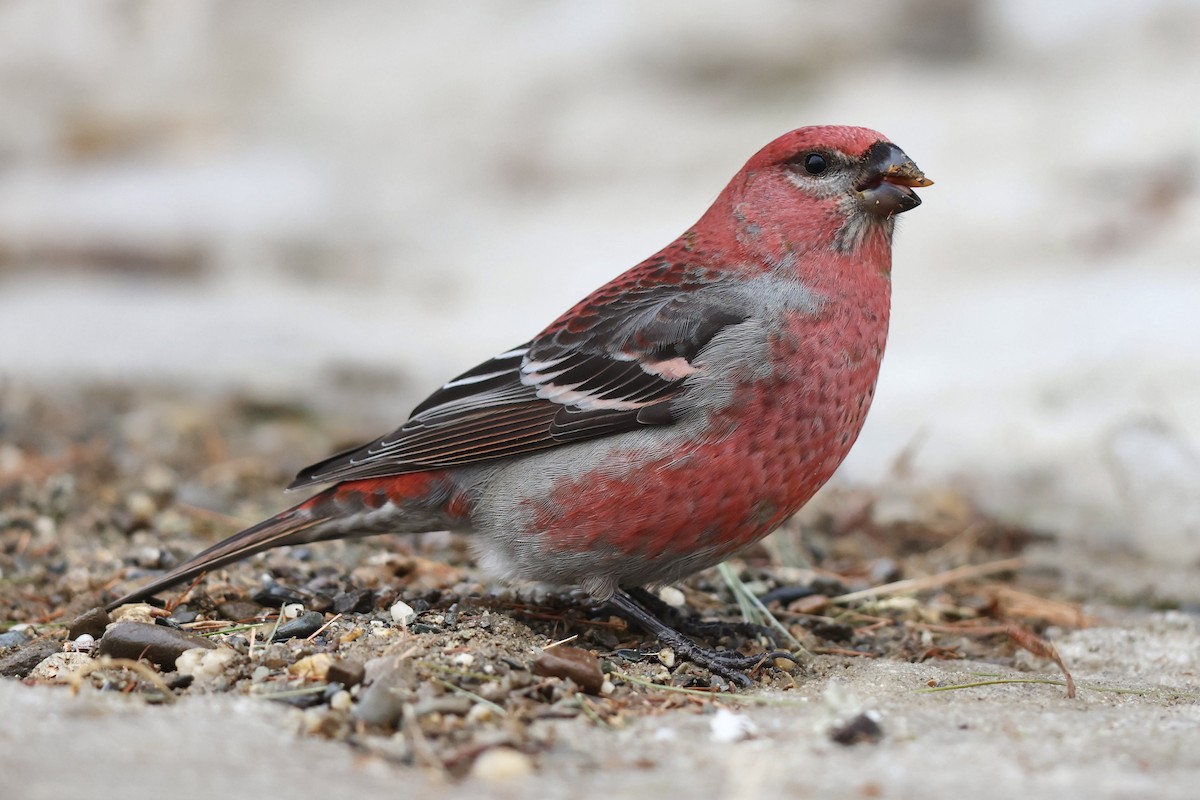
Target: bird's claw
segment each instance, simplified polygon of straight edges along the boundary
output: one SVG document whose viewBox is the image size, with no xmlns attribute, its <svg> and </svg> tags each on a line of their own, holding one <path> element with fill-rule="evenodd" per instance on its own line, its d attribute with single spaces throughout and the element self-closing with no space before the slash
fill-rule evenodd
<svg viewBox="0 0 1200 800">
<path fill-rule="evenodd" d="M 683 646 L 675 642 L 668 643 L 678 656 L 698 665 L 742 688 L 749 688 L 753 682 L 747 671 L 754 672 L 766 665 L 772 665 L 775 660 L 781 658 L 795 661 L 795 654 L 779 650 L 751 655 L 747 655 L 734 651 L 719 651 L 703 648 L 685 639 Z"/>
</svg>

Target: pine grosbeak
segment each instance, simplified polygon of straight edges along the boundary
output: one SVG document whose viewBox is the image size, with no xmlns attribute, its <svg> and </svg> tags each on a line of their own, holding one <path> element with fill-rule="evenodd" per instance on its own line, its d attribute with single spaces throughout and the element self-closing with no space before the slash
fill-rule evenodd
<svg viewBox="0 0 1200 800">
<path fill-rule="evenodd" d="M 822 126 L 797 129 L 773 141 L 751 158 L 696 224 L 667 247 L 590 294 L 535 337 L 448 381 L 419 405 L 399 429 L 364 446 L 328 458 L 302 471 L 289 488 L 333 484 L 304 502 L 221 542 L 111 605 L 130 602 L 268 548 L 386 532 L 470 531 L 482 565 L 499 577 L 580 585 L 691 659 L 744 684 L 748 657 L 702 649 L 648 612 L 640 587 L 671 582 L 721 561 L 776 529 L 829 479 L 857 437 L 871 402 L 888 330 L 893 217 L 920 204 L 912 188 L 931 184 L 905 153 L 877 132 L 855 127 Z"/>
</svg>

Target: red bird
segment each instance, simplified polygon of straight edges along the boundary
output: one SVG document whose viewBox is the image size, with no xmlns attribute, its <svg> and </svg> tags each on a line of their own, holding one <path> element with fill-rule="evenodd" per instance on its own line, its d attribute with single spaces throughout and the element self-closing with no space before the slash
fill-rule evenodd
<svg viewBox="0 0 1200 800">
<path fill-rule="evenodd" d="M 823 126 L 794 129 L 752 156 L 696 224 L 667 247 L 590 294 L 535 337 L 450 380 L 419 405 L 399 429 L 367 445 L 334 456 L 303 470 L 289 488 L 334 484 L 294 507 L 222 541 L 110 606 L 138 600 L 207 571 L 273 547 L 387 532 L 470 531 L 482 565 L 499 577 L 581 585 L 688 658 L 743 684 L 751 658 L 701 648 L 648 612 L 640 586 L 670 583 L 723 560 L 767 535 L 803 505 L 831 476 L 856 440 L 871 402 L 888 330 L 894 216 L 920 204 L 912 188 L 932 184 L 905 153 L 877 132 L 857 127 Z"/>
</svg>

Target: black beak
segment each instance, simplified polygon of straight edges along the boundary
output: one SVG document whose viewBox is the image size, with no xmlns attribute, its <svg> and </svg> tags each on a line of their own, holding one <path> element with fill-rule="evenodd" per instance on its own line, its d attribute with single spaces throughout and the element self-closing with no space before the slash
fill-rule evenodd
<svg viewBox="0 0 1200 800">
<path fill-rule="evenodd" d="M 904 152 L 894 144 L 881 141 L 872 146 L 863 157 L 862 180 L 856 185 L 855 190 L 865 208 L 872 213 L 887 217 L 910 210 L 920 205 L 921 201 L 911 188 L 929 186 L 933 184 Z"/>
</svg>

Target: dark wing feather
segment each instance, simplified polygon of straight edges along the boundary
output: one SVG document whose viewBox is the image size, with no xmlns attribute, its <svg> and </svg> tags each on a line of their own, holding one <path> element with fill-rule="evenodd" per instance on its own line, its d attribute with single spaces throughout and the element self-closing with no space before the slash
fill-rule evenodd
<svg viewBox="0 0 1200 800">
<path fill-rule="evenodd" d="M 337 454 L 302 471 L 289 488 L 466 465 L 534 452 L 551 447 L 674 421 L 671 402 L 683 389 L 693 358 L 724 327 L 742 322 L 748 315 L 722 307 L 702 292 L 678 285 L 635 287 L 610 297 L 598 292 L 528 344 L 503 353 L 450 380 L 417 407 L 403 427 L 369 444 Z"/>
</svg>

